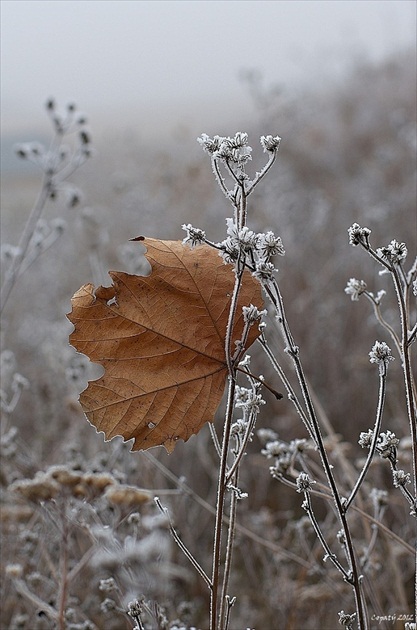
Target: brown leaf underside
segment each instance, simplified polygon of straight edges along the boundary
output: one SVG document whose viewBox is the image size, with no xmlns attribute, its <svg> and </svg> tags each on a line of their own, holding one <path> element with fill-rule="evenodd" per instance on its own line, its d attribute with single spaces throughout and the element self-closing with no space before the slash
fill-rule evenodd
<svg viewBox="0 0 417 630">
<path fill-rule="evenodd" d="M 223 395 L 227 373 L 225 358 L 225 337 L 234 277 L 231 266 L 223 263 L 216 250 L 206 245 L 191 249 L 176 241 L 164 241 L 148 238 L 142 241 L 147 249 L 146 256 L 152 267 L 151 275 L 145 277 L 119 272 L 108 272 L 114 284 L 106 288 L 85 284 L 72 298 L 72 311 L 68 316 L 75 328 L 69 340 L 76 349 L 104 367 L 105 373 L 100 379 L 90 382 L 80 397 L 80 403 L 89 421 L 109 439 L 119 435 L 126 441 L 134 439 L 132 451 L 162 445 L 171 453 L 178 439 L 188 440 L 191 435 L 197 433 L 207 421 L 212 421 Z M 262 309 L 260 285 L 245 271 L 242 283 L 232 340 L 240 339 L 243 328 L 242 306 L 252 303 Z M 257 327 L 252 327 L 246 347 L 251 345 L 258 335 Z"/>
</svg>

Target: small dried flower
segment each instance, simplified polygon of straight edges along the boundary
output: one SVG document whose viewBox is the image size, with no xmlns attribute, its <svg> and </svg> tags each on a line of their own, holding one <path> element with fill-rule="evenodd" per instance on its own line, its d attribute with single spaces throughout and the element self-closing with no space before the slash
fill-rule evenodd
<svg viewBox="0 0 417 630">
<path fill-rule="evenodd" d="M 276 270 L 273 264 L 268 262 L 261 260 L 257 262 L 255 271 L 251 274 L 260 281 L 263 282 L 271 280 L 273 276 L 273 274 Z"/>
<path fill-rule="evenodd" d="M 362 228 L 358 223 L 354 223 L 348 230 L 349 236 L 349 243 L 354 246 L 363 245 L 367 246 L 369 241 L 369 237 L 371 230 L 366 227 Z"/>
<path fill-rule="evenodd" d="M 353 628 L 353 624 L 357 615 L 354 613 L 350 614 L 346 613 L 343 610 L 338 613 L 339 619 L 339 624 L 343 626 L 348 630 L 352 630 Z"/>
<path fill-rule="evenodd" d="M 358 441 L 359 445 L 363 448 L 370 448 L 371 446 L 374 435 L 374 430 L 370 429 L 366 432 L 362 432 L 360 433 L 360 437 Z"/>
<path fill-rule="evenodd" d="M 224 138 L 217 135 L 212 138 L 210 138 L 207 134 L 203 133 L 201 137 L 197 138 L 197 142 L 202 146 L 203 150 L 212 155 L 218 151 L 222 142 Z"/>
<path fill-rule="evenodd" d="M 245 435 L 248 424 L 247 420 L 242 419 L 238 419 L 232 424 L 231 429 L 231 435 L 232 437 L 239 436 L 243 436 Z"/>
<path fill-rule="evenodd" d="M 220 255 L 223 259 L 226 264 L 234 264 L 239 258 L 240 253 L 240 249 L 237 241 L 228 236 L 223 242 L 219 243 L 219 247 L 221 248 Z"/>
<path fill-rule="evenodd" d="M 10 490 L 19 494 L 29 500 L 34 502 L 38 502 L 50 500 L 57 495 L 60 489 L 59 485 L 56 482 L 43 472 L 38 472 L 33 479 L 29 479 L 17 480 L 10 486 Z"/>
<path fill-rule="evenodd" d="M 384 490 L 376 489 L 378 488 L 373 488 L 370 493 L 370 497 L 373 503 L 375 510 L 379 511 L 380 509 L 388 504 L 388 492 Z"/>
<path fill-rule="evenodd" d="M 260 138 L 260 143 L 264 150 L 264 152 L 273 152 L 277 151 L 280 145 L 281 139 L 279 136 L 274 136 L 270 135 L 264 136 L 262 135 Z"/>
<path fill-rule="evenodd" d="M 248 144 L 248 134 L 245 132 L 237 132 L 233 138 L 228 139 L 230 143 L 233 148 L 242 148 L 247 146 Z"/>
<path fill-rule="evenodd" d="M 344 290 L 346 294 L 351 296 L 351 301 L 358 301 L 360 295 L 364 293 L 367 287 L 366 283 L 362 280 L 358 280 L 354 278 L 350 278 L 345 289 Z"/>
<path fill-rule="evenodd" d="M 396 488 L 403 487 L 408 484 L 411 483 L 411 478 L 409 473 L 407 473 L 403 470 L 394 470 L 393 473 L 393 483 Z"/>
<path fill-rule="evenodd" d="M 396 461 L 396 450 L 399 443 L 399 440 L 392 431 L 387 430 L 387 431 L 379 435 L 376 448 L 379 453 L 381 457 L 390 459 L 392 461 Z"/>
<path fill-rule="evenodd" d="M 297 492 L 301 493 L 304 492 L 310 492 L 312 489 L 312 484 L 316 482 L 312 480 L 311 480 L 307 474 L 303 472 L 301 473 L 300 473 L 296 480 L 297 490 Z"/>
<path fill-rule="evenodd" d="M 101 603 L 100 607 L 101 611 L 105 613 L 115 610 L 117 606 L 116 602 L 112 599 L 111 598 L 107 598 Z"/>
<path fill-rule="evenodd" d="M 104 495 L 108 502 L 114 505 L 121 505 L 125 507 L 136 507 L 148 502 L 152 499 L 152 494 L 148 491 L 131 486 L 120 484 L 115 484 L 109 486 L 106 490 Z"/>
<path fill-rule="evenodd" d="M 262 428 L 257 430 L 257 436 L 261 443 L 266 444 L 266 443 L 276 441 L 278 437 L 278 434 L 274 431 L 270 429 L 266 428 Z"/>
<path fill-rule="evenodd" d="M 106 579 L 101 579 L 99 583 L 99 590 L 105 592 L 110 592 L 117 589 L 117 586 L 115 580 L 111 577 Z"/>
<path fill-rule="evenodd" d="M 81 473 L 71 470 L 65 466 L 53 466 L 48 469 L 47 474 L 54 480 L 62 486 L 67 486 L 71 487 L 75 486 L 80 483 L 83 477 Z"/>
<path fill-rule="evenodd" d="M 266 403 L 262 398 L 262 396 L 249 389 L 237 386 L 236 389 L 235 399 L 235 403 L 236 407 L 244 408 L 249 411 L 259 412 L 261 404 L 262 405 Z"/>
<path fill-rule="evenodd" d="M 383 342 L 376 341 L 372 349 L 369 353 L 370 361 L 372 363 L 377 363 L 381 370 L 387 369 L 389 362 L 395 360 L 391 353 L 391 350 L 387 344 Z"/>
<path fill-rule="evenodd" d="M 195 247 L 204 243 L 206 236 L 205 232 L 199 228 L 195 228 L 190 224 L 182 224 L 182 229 L 186 231 L 187 235 L 182 241 L 184 245 L 189 244 L 191 248 Z"/>
<path fill-rule="evenodd" d="M 245 306 L 242 308 L 244 321 L 246 323 L 252 324 L 258 321 L 267 314 L 267 310 L 260 310 L 255 306 L 251 304 L 249 307 Z"/>
<path fill-rule="evenodd" d="M 417 296 L 417 279 L 413 281 L 412 286 L 413 293 L 416 298 Z"/>
<path fill-rule="evenodd" d="M 273 440 L 265 444 L 265 448 L 261 450 L 261 453 L 267 457 L 268 459 L 274 457 L 279 457 L 283 454 L 288 453 L 288 446 L 285 442 L 278 440 Z"/>
<path fill-rule="evenodd" d="M 90 488 L 94 491 L 100 493 L 104 491 L 108 486 L 116 483 L 115 478 L 111 474 L 103 472 L 104 473 L 85 473 L 83 477 L 83 482 Z"/>
<path fill-rule="evenodd" d="M 262 258 L 269 260 L 271 256 L 276 255 L 285 255 L 285 251 L 283 247 L 281 237 L 276 237 L 272 231 L 269 231 L 264 234 L 258 234 L 258 249 L 260 253 Z"/>
<path fill-rule="evenodd" d="M 405 243 L 399 243 L 397 240 L 393 239 L 388 246 L 377 249 L 377 254 L 382 258 L 393 264 L 398 264 L 402 263 L 405 259 L 407 255 L 408 251 Z"/>
<path fill-rule="evenodd" d="M 227 228 L 227 232 L 228 238 L 231 244 L 242 251 L 246 253 L 257 248 L 258 239 L 258 235 L 256 234 L 246 226 L 240 229 L 239 230 L 237 226 L 231 218 L 226 219 Z"/>
<path fill-rule="evenodd" d="M 127 520 L 128 524 L 130 525 L 134 525 L 136 526 L 140 524 L 142 518 L 139 512 L 134 512 L 130 514 Z"/>
</svg>

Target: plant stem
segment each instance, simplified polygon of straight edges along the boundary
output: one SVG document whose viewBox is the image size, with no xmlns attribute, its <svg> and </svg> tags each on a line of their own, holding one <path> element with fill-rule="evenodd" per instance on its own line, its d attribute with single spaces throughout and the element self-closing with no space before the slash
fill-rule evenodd
<svg viewBox="0 0 417 630">
<path fill-rule="evenodd" d="M 218 627 L 217 622 L 218 594 L 220 577 L 221 545 L 224 505 L 226 487 L 227 463 L 234 404 L 234 399 L 236 384 L 234 377 L 229 374 L 226 414 L 223 435 L 217 495 L 214 540 L 213 559 L 211 585 L 212 584 L 210 607 L 210 630 L 217 630 Z"/>
<path fill-rule="evenodd" d="M 356 495 L 366 475 L 376 450 L 377 440 L 379 436 L 383 413 L 386 389 L 386 375 L 387 367 L 385 364 L 383 371 L 380 375 L 380 380 L 377 411 L 372 440 L 368 455 L 366 461 L 351 493 L 349 497 L 344 504 L 345 511 L 347 511 L 349 507 Z"/>
</svg>

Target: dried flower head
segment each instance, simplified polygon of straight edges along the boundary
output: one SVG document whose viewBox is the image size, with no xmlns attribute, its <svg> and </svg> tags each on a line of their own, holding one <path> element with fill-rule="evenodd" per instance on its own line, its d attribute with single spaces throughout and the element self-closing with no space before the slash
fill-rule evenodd
<svg viewBox="0 0 417 630">
<path fill-rule="evenodd" d="M 370 497 L 374 506 L 375 511 L 378 512 L 380 511 L 381 507 L 385 507 L 388 503 L 388 492 L 384 490 L 381 490 L 377 488 L 373 488 L 370 493 Z"/>
<path fill-rule="evenodd" d="M 281 238 L 274 235 L 273 231 L 269 231 L 265 233 L 259 233 L 257 236 L 257 247 L 261 258 L 268 262 L 271 257 L 275 255 L 285 255 L 285 251 L 282 242 Z"/>
<path fill-rule="evenodd" d="M 354 223 L 348 230 L 349 236 L 349 243 L 354 246 L 362 245 L 369 246 L 369 237 L 371 230 L 366 227 L 362 228 L 358 223 Z"/>
<path fill-rule="evenodd" d="M 374 430 L 370 429 L 366 432 L 362 432 L 360 433 L 360 437 L 358 441 L 359 445 L 363 448 L 370 448 L 371 446 L 374 435 Z"/>
<path fill-rule="evenodd" d="M 374 345 L 369 353 L 370 361 L 372 363 L 377 363 L 380 369 L 380 372 L 387 369 L 389 362 L 395 360 L 391 353 L 391 350 L 387 344 L 383 342 L 376 341 Z"/>
<path fill-rule="evenodd" d="M 251 274 L 261 282 L 267 282 L 273 279 L 273 275 L 276 270 L 273 264 L 267 261 L 259 260 L 256 265 L 255 271 Z"/>
<path fill-rule="evenodd" d="M 350 278 L 345 289 L 344 290 L 346 294 L 351 296 L 351 301 L 358 301 L 360 295 L 364 293 L 367 287 L 366 283 L 362 280 L 358 280 L 354 278 Z"/>
<path fill-rule="evenodd" d="M 264 152 L 276 152 L 279 148 L 281 140 L 281 138 L 282 137 L 269 135 L 265 136 L 262 135 L 260 138 L 260 143 L 264 150 Z"/>
<path fill-rule="evenodd" d="M 10 490 L 19 494 L 30 501 L 37 502 L 47 501 L 50 500 L 56 496 L 60 490 L 60 485 L 48 475 L 43 472 L 38 472 L 33 479 L 29 479 L 17 480 L 10 486 Z"/>
<path fill-rule="evenodd" d="M 182 229 L 186 231 L 187 235 L 183 240 L 183 244 L 189 244 L 191 248 L 195 247 L 205 242 L 206 235 L 204 231 L 198 228 L 194 228 L 191 224 L 182 224 Z"/>
<path fill-rule="evenodd" d="M 211 138 L 206 134 L 204 132 L 201 136 L 197 138 L 197 142 L 202 146 L 203 150 L 212 155 L 218 151 L 222 142 L 224 138 L 217 135 Z"/>
<path fill-rule="evenodd" d="M 406 485 L 411 483 L 411 478 L 410 473 L 407 473 L 403 470 L 393 470 L 393 484 L 396 488 L 403 487 Z"/>
<path fill-rule="evenodd" d="M 148 491 L 131 486 L 120 484 L 109 485 L 104 494 L 104 495 L 108 502 L 114 505 L 120 505 L 129 508 L 136 507 L 148 502 L 152 499 L 152 494 Z"/>
<path fill-rule="evenodd" d="M 303 472 L 301 472 L 297 478 L 296 481 L 297 488 L 297 492 L 301 493 L 304 492 L 310 492 L 312 489 L 312 484 L 316 482 L 312 480 L 311 480 L 307 474 Z"/>
<path fill-rule="evenodd" d="M 354 613 L 350 614 L 346 613 L 343 610 L 338 613 L 339 619 L 339 624 L 343 626 L 348 630 L 353 630 L 353 624 L 357 615 L 358 614 Z"/>
<path fill-rule="evenodd" d="M 397 461 L 396 460 L 396 450 L 399 443 L 399 440 L 392 431 L 387 430 L 386 432 L 380 433 L 378 438 L 376 447 L 381 457 L 389 459 L 393 462 Z"/>
<path fill-rule="evenodd" d="M 399 243 L 397 240 L 393 239 L 388 246 L 377 249 L 377 253 L 380 257 L 393 264 L 401 264 L 405 259 L 407 255 L 408 251 L 405 243 Z"/>
<path fill-rule="evenodd" d="M 255 306 L 251 304 L 250 306 L 245 306 L 242 308 L 244 321 L 245 323 L 252 324 L 260 320 L 267 314 L 267 310 L 260 310 Z"/>
</svg>

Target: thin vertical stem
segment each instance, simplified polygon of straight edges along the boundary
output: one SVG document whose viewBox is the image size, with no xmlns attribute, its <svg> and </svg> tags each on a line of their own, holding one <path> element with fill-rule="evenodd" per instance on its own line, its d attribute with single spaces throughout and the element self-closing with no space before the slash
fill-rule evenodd
<svg viewBox="0 0 417 630">
<path fill-rule="evenodd" d="M 233 408 L 236 383 L 233 377 L 229 374 L 226 414 L 223 435 L 218 484 L 216 507 L 213 558 L 212 573 L 211 583 L 212 585 L 210 605 L 210 630 L 217 630 L 217 622 L 218 596 L 220 576 L 221 546 L 222 531 L 226 485 L 225 483 L 227 471 L 227 459 L 230 440 L 230 436 L 233 413 Z"/>
<path fill-rule="evenodd" d="M 380 375 L 380 381 L 377 410 L 375 423 L 373 431 L 373 436 L 367 459 L 355 484 L 354 488 L 353 488 L 349 497 L 344 504 L 345 511 L 347 511 L 355 497 L 366 475 L 372 460 L 375 453 L 377 441 L 379 434 L 381 425 L 384 406 L 386 387 L 386 374 L 387 366 L 383 365 L 383 371 Z"/>
</svg>

